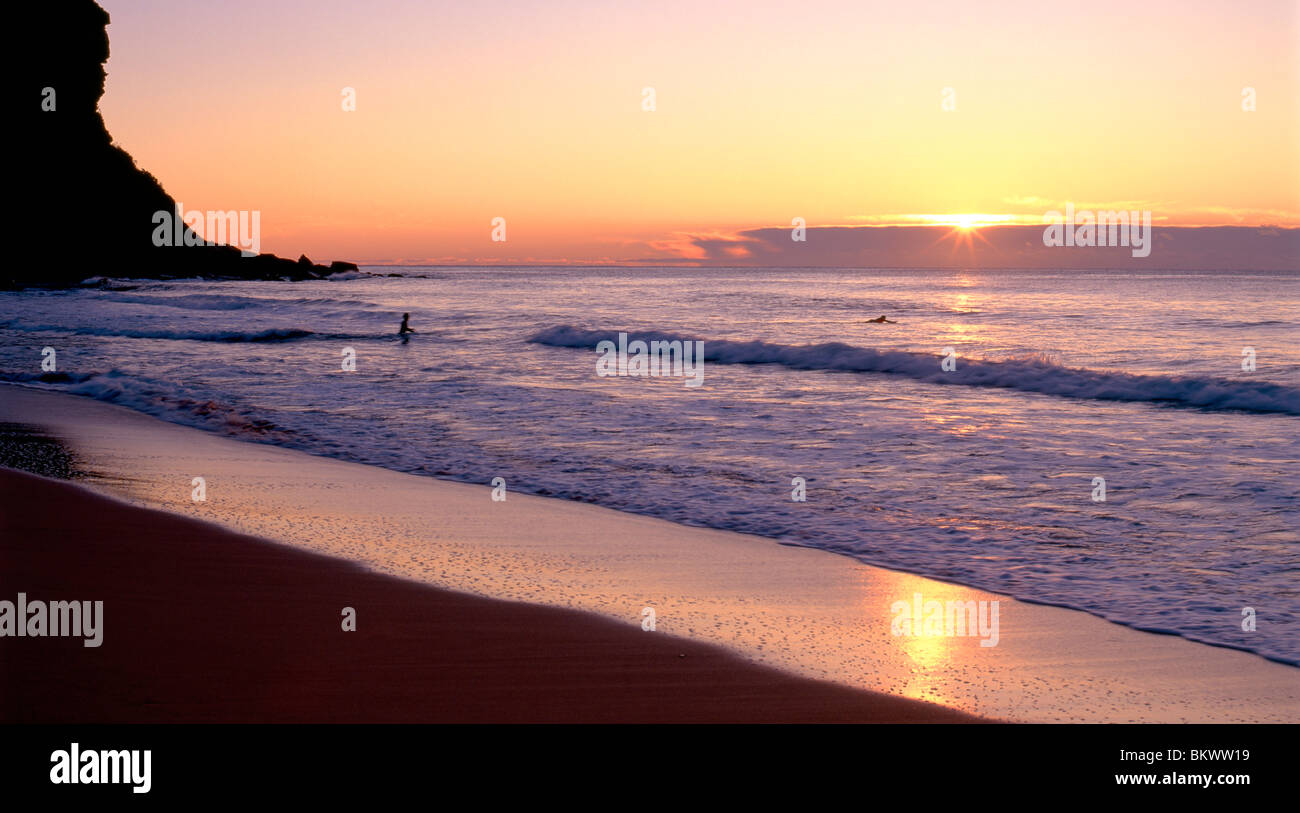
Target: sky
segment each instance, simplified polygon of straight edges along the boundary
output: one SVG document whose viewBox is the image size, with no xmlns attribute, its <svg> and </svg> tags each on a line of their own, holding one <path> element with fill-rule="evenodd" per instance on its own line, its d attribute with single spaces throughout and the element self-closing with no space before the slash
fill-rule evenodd
<svg viewBox="0 0 1300 813">
<path fill-rule="evenodd" d="M 1300 4 L 1296 0 L 1237 2 L 865 2 L 559 2 L 441 3 L 424 0 L 229 0 L 223 3 L 146 0 L 98 0 L 111 14 L 107 91 L 100 107 L 113 138 L 190 210 L 260 210 L 263 251 L 371 263 L 719 262 L 749 259 L 744 236 L 805 220 L 811 239 L 781 249 L 817 258 L 817 234 L 836 233 L 879 244 L 882 227 L 959 223 L 1042 224 L 1044 212 L 1065 207 L 1150 210 L 1155 226 L 1300 226 Z M 492 240 L 496 217 L 505 218 L 505 241 Z M 355 110 L 344 110 L 344 88 L 355 90 Z M 1243 110 L 1244 88 L 1253 88 L 1254 111 Z M 653 88 L 654 110 L 645 110 L 645 88 Z M 708 247 L 735 242 L 729 254 Z"/>
</svg>

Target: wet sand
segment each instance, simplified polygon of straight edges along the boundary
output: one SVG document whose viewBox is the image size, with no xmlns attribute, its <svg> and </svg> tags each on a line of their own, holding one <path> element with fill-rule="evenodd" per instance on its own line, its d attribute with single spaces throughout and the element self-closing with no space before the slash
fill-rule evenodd
<svg viewBox="0 0 1300 813">
<path fill-rule="evenodd" d="M 77 486 L 0 468 L 0 599 L 16 602 L 20 590 L 28 601 L 104 601 L 100 646 L 84 647 L 84 637 L 0 637 L 0 723 L 286 722 L 969 722 L 972 718 L 936 705 L 855 690 L 758 667 L 713 647 L 636 629 L 586 613 L 477 598 L 369 572 L 345 562 L 233 533 L 207 523 L 127 505 Z M 343 631 L 343 607 L 355 610 L 355 631 Z"/>
</svg>

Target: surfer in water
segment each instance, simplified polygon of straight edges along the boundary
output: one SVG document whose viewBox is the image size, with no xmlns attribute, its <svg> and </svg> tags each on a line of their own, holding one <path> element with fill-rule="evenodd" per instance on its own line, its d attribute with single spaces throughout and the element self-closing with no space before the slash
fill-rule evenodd
<svg viewBox="0 0 1300 813">
<path fill-rule="evenodd" d="M 871 320 L 867 320 L 867 322 L 872 323 L 882 323 L 895 324 L 896 322 L 892 320 L 888 320 L 883 314 L 879 317 Z"/>
<path fill-rule="evenodd" d="M 401 325 L 399 329 L 399 334 L 404 342 L 410 341 L 408 334 L 412 334 L 416 332 L 408 325 L 410 313 L 404 313 L 402 319 Z"/>
</svg>

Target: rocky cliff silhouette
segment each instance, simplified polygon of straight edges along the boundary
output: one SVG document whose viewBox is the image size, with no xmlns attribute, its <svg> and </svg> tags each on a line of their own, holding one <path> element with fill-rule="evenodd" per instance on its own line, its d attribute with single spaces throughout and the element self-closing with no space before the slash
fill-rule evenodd
<svg viewBox="0 0 1300 813">
<path fill-rule="evenodd" d="M 17 247 L 0 273 L 0 286 L 69 286 L 96 275 L 156 278 L 221 277 L 248 279 L 307 279 L 357 267 L 340 261 L 328 267 L 312 263 L 303 256 L 298 262 L 266 254 L 244 257 L 236 247 L 223 245 L 155 246 L 156 212 L 176 212 L 176 204 L 155 177 L 136 166 L 132 156 L 113 144 L 97 105 L 105 89 L 109 14 L 92 0 L 44 0 L 23 10 L 27 21 L 10 31 L 30 37 L 31 54 L 23 57 L 25 78 L 20 121 L 23 172 L 30 173 L 17 203 L 10 247 Z M 186 225 L 181 227 L 193 243 L 197 237 Z"/>
</svg>

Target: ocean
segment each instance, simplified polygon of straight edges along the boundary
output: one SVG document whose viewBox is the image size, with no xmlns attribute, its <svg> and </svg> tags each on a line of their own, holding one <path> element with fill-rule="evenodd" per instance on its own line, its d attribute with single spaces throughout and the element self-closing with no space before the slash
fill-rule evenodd
<svg viewBox="0 0 1300 813">
<path fill-rule="evenodd" d="M 510 491 L 583 501 L 687 524 L 759 534 L 782 543 L 821 548 L 873 564 L 1089 612 L 1121 624 L 1241 649 L 1300 666 L 1300 273 L 500 267 L 371 267 L 358 274 L 311 282 L 108 281 L 106 287 L 0 294 L 0 379 L 112 401 L 174 422 L 396 470 L 485 484 L 502 477 Z M 687 386 L 687 378 L 599 376 L 597 344 L 628 338 L 701 340 L 703 386 Z M 417 333 L 404 343 L 395 334 L 405 311 Z"/>
</svg>

